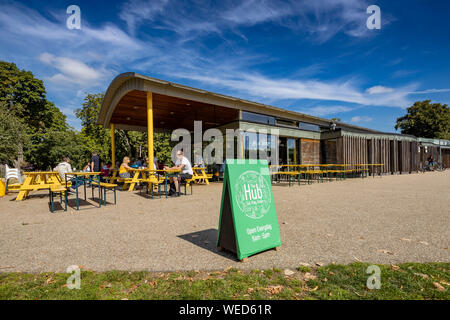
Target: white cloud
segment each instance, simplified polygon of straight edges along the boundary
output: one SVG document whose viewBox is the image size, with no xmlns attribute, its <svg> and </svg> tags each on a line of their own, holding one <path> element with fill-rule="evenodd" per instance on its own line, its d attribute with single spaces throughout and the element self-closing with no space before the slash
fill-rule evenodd
<svg viewBox="0 0 450 320">
<path fill-rule="evenodd" d="M 303 32 L 310 35 L 310 39 L 316 42 L 322 43 L 328 40 L 338 33 L 344 33 L 352 37 L 362 37 L 371 35 L 366 26 L 365 22 L 367 18 L 366 9 L 368 5 L 366 1 L 354 0 L 315 0 L 269 1 L 244 0 L 240 5 L 227 9 L 221 17 L 235 26 L 244 25 L 254 25 L 269 22 L 275 23 L 297 32 Z M 388 23 L 389 19 L 383 19 L 384 24 Z"/>
<path fill-rule="evenodd" d="M 237 29 L 241 27 L 246 27 L 264 23 L 273 23 L 298 33 L 303 33 L 309 36 L 309 40 L 321 43 L 325 42 L 337 34 L 342 33 L 355 38 L 372 36 L 376 33 L 370 32 L 366 26 L 367 15 L 366 10 L 369 4 L 365 1 L 356 0 L 248 0 L 215 2 L 213 8 L 211 3 L 203 1 L 197 4 L 194 11 L 191 2 L 177 2 L 166 0 L 128 0 L 122 7 L 119 17 L 126 22 L 130 32 L 134 34 L 138 28 L 146 22 L 154 22 L 153 27 L 172 31 L 181 37 L 180 41 L 187 41 L 193 38 L 193 31 L 197 35 L 205 35 L 213 33 L 221 34 L 229 29 L 245 39 L 245 35 L 241 34 Z M 389 23 L 390 19 L 387 15 L 383 15 L 383 26 Z"/>
<path fill-rule="evenodd" d="M 350 122 L 355 123 L 367 122 L 371 122 L 373 119 L 371 117 L 365 116 L 353 116 L 350 120 Z"/>
<path fill-rule="evenodd" d="M 377 85 L 378 86 L 374 86 L 367 89 L 366 92 L 370 94 L 375 94 L 390 93 L 394 91 L 394 89 L 388 87 Z"/>
<path fill-rule="evenodd" d="M 444 88 L 442 89 L 430 89 L 419 91 L 410 92 L 409 94 L 426 94 L 441 93 L 450 92 L 450 88 Z"/>
<path fill-rule="evenodd" d="M 142 49 L 142 43 L 137 39 L 131 37 L 117 27 L 113 25 L 107 25 L 98 29 L 90 28 L 86 28 L 82 29 L 84 33 L 88 38 L 86 40 L 88 41 L 95 40 L 103 42 L 108 44 L 112 46 L 118 46 L 122 48 L 128 48 L 130 51 Z"/>
<path fill-rule="evenodd" d="M 65 22 L 66 14 L 59 14 L 59 20 L 55 21 L 48 19 L 35 10 L 26 7 L 20 4 L 2 5 L 0 12 L 0 27 L 2 30 L 2 35 L 0 39 L 19 45 L 26 45 L 29 52 L 45 48 L 50 51 L 49 47 L 53 47 L 58 50 L 70 52 L 93 59 L 86 53 L 95 51 L 99 61 L 106 56 L 114 56 L 115 58 L 122 59 L 128 58 L 136 52 L 143 49 L 143 43 L 139 40 L 130 36 L 112 24 L 107 24 L 98 28 L 92 28 L 86 20 L 82 20 L 82 26 L 81 30 L 70 30 L 66 28 Z M 122 56 L 125 49 L 128 53 L 126 57 Z M 22 40 L 27 39 L 26 43 Z"/>
<path fill-rule="evenodd" d="M 223 13 L 222 18 L 230 22 L 235 25 L 254 25 L 260 23 L 271 21 L 275 21 L 281 18 L 295 14 L 290 5 L 289 2 L 279 2 L 264 0 L 247 0 L 241 2 L 241 4 L 233 7 Z"/>
<path fill-rule="evenodd" d="M 290 99 L 307 99 L 333 101 L 338 101 L 363 105 L 378 106 L 405 107 L 409 105 L 409 101 L 407 95 L 411 88 L 415 88 L 418 86 L 414 84 L 393 90 L 383 95 L 372 95 L 359 89 L 356 83 L 340 79 L 328 82 L 316 80 L 302 80 L 283 78 L 268 78 L 259 74 L 251 74 L 244 72 L 236 72 L 230 73 L 201 74 L 183 73 L 173 74 L 179 77 L 196 80 L 206 84 L 212 84 L 219 87 L 229 88 L 236 92 L 246 93 L 252 97 L 275 100 Z"/>
<path fill-rule="evenodd" d="M 55 57 L 54 55 L 47 53 L 43 53 L 39 58 L 42 62 L 55 68 L 60 72 L 50 77 L 49 80 L 56 83 L 67 82 L 80 85 L 95 84 L 102 77 L 102 73 L 90 67 L 84 63 L 80 61 L 73 59 L 65 57 Z"/>
<path fill-rule="evenodd" d="M 154 19 L 156 15 L 162 13 L 169 0 L 132 0 L 125 3 L 122 7 L 119 17 L 127 23 L 128 29 L 130 33 L 134 34 L 137 28 L 142 22 L 146 21 L 150 21 Z"/>
<path fill-rule="evenodd" d="M 347 112 L 351 111 L 355 109 L 354 107 L 343 106 L 339 105 L 332 105 L 328 106 L 324 105 L 325 106 L 316 106 L 309 108 L 304 108 L 297 110 L 299 112 L 316 116 L 320 117 L 324 117 L 330 115 Z"/>
</svg>

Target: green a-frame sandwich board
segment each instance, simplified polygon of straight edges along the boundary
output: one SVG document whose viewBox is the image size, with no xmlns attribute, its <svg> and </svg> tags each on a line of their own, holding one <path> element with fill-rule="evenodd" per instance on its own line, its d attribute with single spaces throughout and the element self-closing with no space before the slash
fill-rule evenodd
<svg viewBox="0 0 450 320">
<path fill-rule="evenodd" d="M 267 160 L 237 159 L 226 159 L 225 167 L 217 244 L 219 250 L 225 249 L 236 254 L 240 261 L 252 255 L 263 251 L 281 246 L 281 240 L 272 190 Z"/>
</svg>

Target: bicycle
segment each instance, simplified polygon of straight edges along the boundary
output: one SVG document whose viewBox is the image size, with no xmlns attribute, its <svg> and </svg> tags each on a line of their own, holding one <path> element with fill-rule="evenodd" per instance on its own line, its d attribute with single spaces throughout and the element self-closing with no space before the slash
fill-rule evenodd
<svg viewBox="0 0 450 320">
<path fill-rule="evenodd" d="M 434 169 L 437 171 L 442 172 L 446 170 L 446 168 L 447 167 L 443 166 L 442 162 L 439 162 L 436 164 Z"/>
</svg>

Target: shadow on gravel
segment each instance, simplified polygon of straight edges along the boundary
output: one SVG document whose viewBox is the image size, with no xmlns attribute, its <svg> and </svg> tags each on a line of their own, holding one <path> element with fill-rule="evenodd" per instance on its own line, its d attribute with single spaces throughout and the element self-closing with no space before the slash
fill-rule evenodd
<svg viewBox="0 0 450 320">
<path fill-rule="evenodd" d="M 237 261 L 237 257 L 230 253 L 225 251 L 219 252 L 216 245 L 217 241 L 218 230 L 213 228 L 186 234 L 182 235 L 178 235 L 178 237 L 202 248 L 210 251 L 216 254 L 234 261 Z"/>
</svg>

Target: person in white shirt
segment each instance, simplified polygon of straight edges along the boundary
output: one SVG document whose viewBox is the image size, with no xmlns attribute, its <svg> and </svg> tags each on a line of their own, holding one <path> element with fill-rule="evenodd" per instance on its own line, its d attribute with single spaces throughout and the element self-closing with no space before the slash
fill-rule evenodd
<svg viewBox="0 0 450 320">
<path fill-rule="evenodd" d="M 192 166 L 191 165 L 188 159 L 183 155 L 183 151 L 179 150 L 178 152 L 177 150 L 177 159 L 174 167 L 170 168 L 166 166 L 163 168 L 167 170 L 172 170 L 177 169 L 181 170 L 181 174 L 180 175 L 181 181 L 185 181 L 187 179 L 191 179 L 193 174 Z M 173 177 L 169 180 L 174 184 L 175 188 L 175 192 L 169 192 L 169 196 L 178 196 L 179 190 L 179 184 L 178 179 L 177 177 Z"/>
<path fill-rule="evenodd" d="M 72 175 L 69 173 L 73 172 L 72 168 L 70 164 L 70 159 L 69 157 L 65 157 L 62 162 L 57 165 L 53 170 L 58 172 L 60 176 L 63 183 L 66 181 L 66 175 L 67 177 L 67 181 L 70 181 L 72 184 L 71 188 L 74 189 L 78 188 L 79 186 L 83 184 L 83 182 L 77 181 L 77 179 Z"/>
<path fill-rule="evenodd" d="M 63 160 L 63 162 L 59 163 L 54 169 L 55 172 L 56 170 L 59 174 L 63 182 L 64 180 L 65 182 L 65 177 L 67 173 L 69 173 L 73 172 L 70 164 L 70 160 L 69 157 L 65 157 Z M 72 178 L 71 176 L 67 175 L 68 180 L 70 180 Z"/>
</svg>

